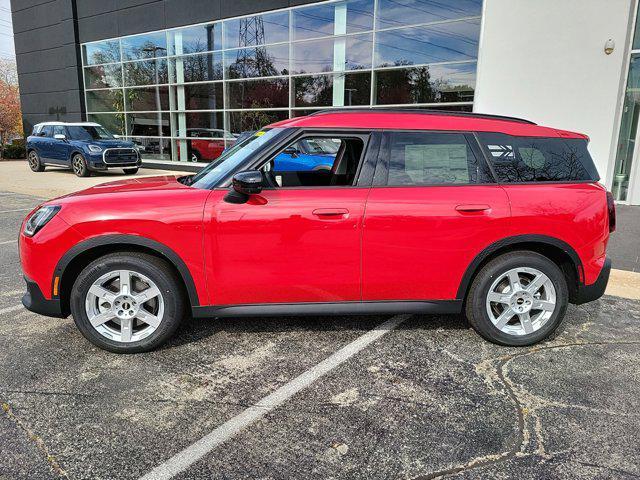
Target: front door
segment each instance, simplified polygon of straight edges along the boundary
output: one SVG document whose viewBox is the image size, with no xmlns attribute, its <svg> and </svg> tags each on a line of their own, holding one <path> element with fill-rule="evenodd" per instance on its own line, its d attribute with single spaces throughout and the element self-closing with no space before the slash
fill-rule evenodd
<svg viewBox="0 0 640 480">
<path fill-rule="evenodd" d="M 507 234 L 510 212 L 506 193 L 499 185 L 493 184 L 491 175 L 473 137 L 460 133 L 404 132 L 387 132 L 383 142 L 386 146 L 376 172 L 376 180 L 368 198 L 363 231 L 363 301 L 403 300 L 455 300 L 460 282 L 468 265 L 481 250 Z"/>
<path fill-rule="evenodd" d="M 361 229 L 368 187 L 357 186 L 359 166 L 365 154 L 368 135 L 333 139 L 340 145 L 331 171 L 308 171 L 303 165 L 299 171 L 276 171 L 275 154 L 260 167 L 267 185 L 260 194 L 252 195 L 246 203 L 234 204 L 224 200 L 227 190 L 214 191 L 207 202 L 205 222 L 210 226 L 206 240 L 207 275 L 211 304 L 222 305 L 357 301 L 361 299 Z"/>
</svg>

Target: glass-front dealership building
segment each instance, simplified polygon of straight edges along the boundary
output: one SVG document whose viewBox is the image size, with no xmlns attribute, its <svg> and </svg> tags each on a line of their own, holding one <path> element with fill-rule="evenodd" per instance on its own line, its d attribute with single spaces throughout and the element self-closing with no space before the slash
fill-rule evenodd
<svg viewBox="0 0 640 480">
<path fill-rule="evenodd" d="M 640 203 L 640 161 L 636 159 L 640 98 L 637 93 L 640 65 L 640 40 L 634 40 L 637 0 L 536 0 L 307 0 L 229 1 L 217 0 L 51 0 L 13 0 L 12 6 L 25 127 L 44 120 L 86 120 L 100 123 L 114 133 L 133 140 L 148 163 L 197 166 L 214 160 L 244 132 L 254 131 L 276 121 L 331 108 L 418 108 L 473 111 L 525 117 L 543 124 L 586 133 L 591 137 L 590 149 L 604 182 L 621 202 Z"/>
</svg>

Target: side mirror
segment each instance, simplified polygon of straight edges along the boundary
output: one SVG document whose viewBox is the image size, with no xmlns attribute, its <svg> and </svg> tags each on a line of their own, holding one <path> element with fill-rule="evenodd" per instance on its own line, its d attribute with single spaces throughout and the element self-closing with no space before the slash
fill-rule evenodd
<svg viewBox="0 0 640 480">
<path fill-rule="evenodd" d="M 249 170 L 234 174 L 232 182 L 233 188 L 236 192 L 247 195 L 258 194 L 262 191 L 262 184 L 263 180 L 262 173 L 256 170 Z"/>
<path fill-rule="evenodd" d="M 62 140 L 65 141 L 66 139 L 66 135 L 62 134 L 55 134 L 54 137 L 54 139 L 58 140 Z"/>
<path fill-rule="evenodd" d="M 289 155 L 293 158 L 295 158 L 297 157 L 299 152 L 295 147 L 291 146 L 289 146 L 283 150 L 283 153 Z"/>
<path fill-rule="evenodd" d="M 230 203 L 244 203 L 248 201 L 251 194 L 259 194 L 262 190 L 263 177 L 261 172 L 256 170 L 249 170 L 234 174 L 232 181 L 232 190 L 225 196 L 225 200 Z"/>
</svg>

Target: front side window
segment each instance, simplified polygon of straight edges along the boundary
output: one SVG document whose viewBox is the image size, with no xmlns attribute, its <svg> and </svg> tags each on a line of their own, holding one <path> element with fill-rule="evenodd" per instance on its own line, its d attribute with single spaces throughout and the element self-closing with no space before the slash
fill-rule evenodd
<svg viewBox="0 0 640 480">
<path fill-rule="evenodd" d="M 556 181 L 597 181 L 599 177 L 596 169 L 587 149 L 587 139 L 527 137 L 519 137 L 498 133 L 479 133 L 479 137 L 499 181 L 505 183 L 545 182 Z"/>
<path fill-rule="evenodd" d="M 359 137 L 343 137 L 310 136 L 294 142 L 287 146 L 265 164 L 262 168 L 266 182 L 275 188 L 300 187 L 330 187 L 351 186 L 355 184 L 357 175 L 364 151 L 364 139 Z"/>
<path fill-rule="evenodd" d="M 66 135 L 65 127 L 61 125 L 55 125 L 53 129 L 53 135 Z"/>
<path fill-rule="evenodd" d="M 391 132 L 390 136 L 388 186 L 399 186 L 440 185 L 486 183 L 492 180 L 484 162 L 478 160 L 469 146 L 464 134 L 460 133 L 402 132 Z"/>
</svg>

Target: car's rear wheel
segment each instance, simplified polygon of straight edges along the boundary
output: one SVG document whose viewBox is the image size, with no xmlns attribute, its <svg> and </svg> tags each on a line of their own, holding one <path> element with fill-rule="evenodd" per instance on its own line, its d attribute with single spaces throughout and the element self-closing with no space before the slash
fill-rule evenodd
<svg viewBox="0 0 640 480">
<path fill-rule="evenodd" d="M 509 346 L 524 346 L 534 344 L 548 337 L 557 329 L 565 315 L 568 302 L 568 289 L 564 275 L 558 266 L 546 257 L 537 253 L 528 251 L 518 251 L 502 255 L 488 262 L 476 276 L 468 293 L 466 304 L 466 314 L 470 324 L 482 337 L 494 343 Z"/>
<path fill-rule="evenodd" d="M 123 169 L 124 173 L 128 175 L 132 175 L 137 173 L 139 169 L 140 168 L 136 167 L 134 168 L 125 168 Z"/>
<path fill-rule="evenodd" d="M 42 162 L 38 154 L 35 150 L 31 150 L 28 155 L 28 163 L 31 170 L 35 172 L 42 172 L 45 170 L 45 166 Z"/>
<path fill-rule="evenodd" d="M 153 256 L 134 252 L 109 254 L 90 263 L 80 274 L 74 284 L 70 298 L 71 309 L 76 325 L 85 337 L 100 348 L 117 353 L 135 353 L 153 350 L 168 340 L 177 329 L 184 315 L 184 303 L 181 287 L 172 269 L 163 261 Z"/>
<path fill-rule="evenodd" d="M 76 176 L 81 177 L 86 177 L 90 175 L 90 171 L 89 171 L 87 163 L 84 157 L 80 154 L 77 154 L 72 157 L 72 169 Z"/>
</svg>

